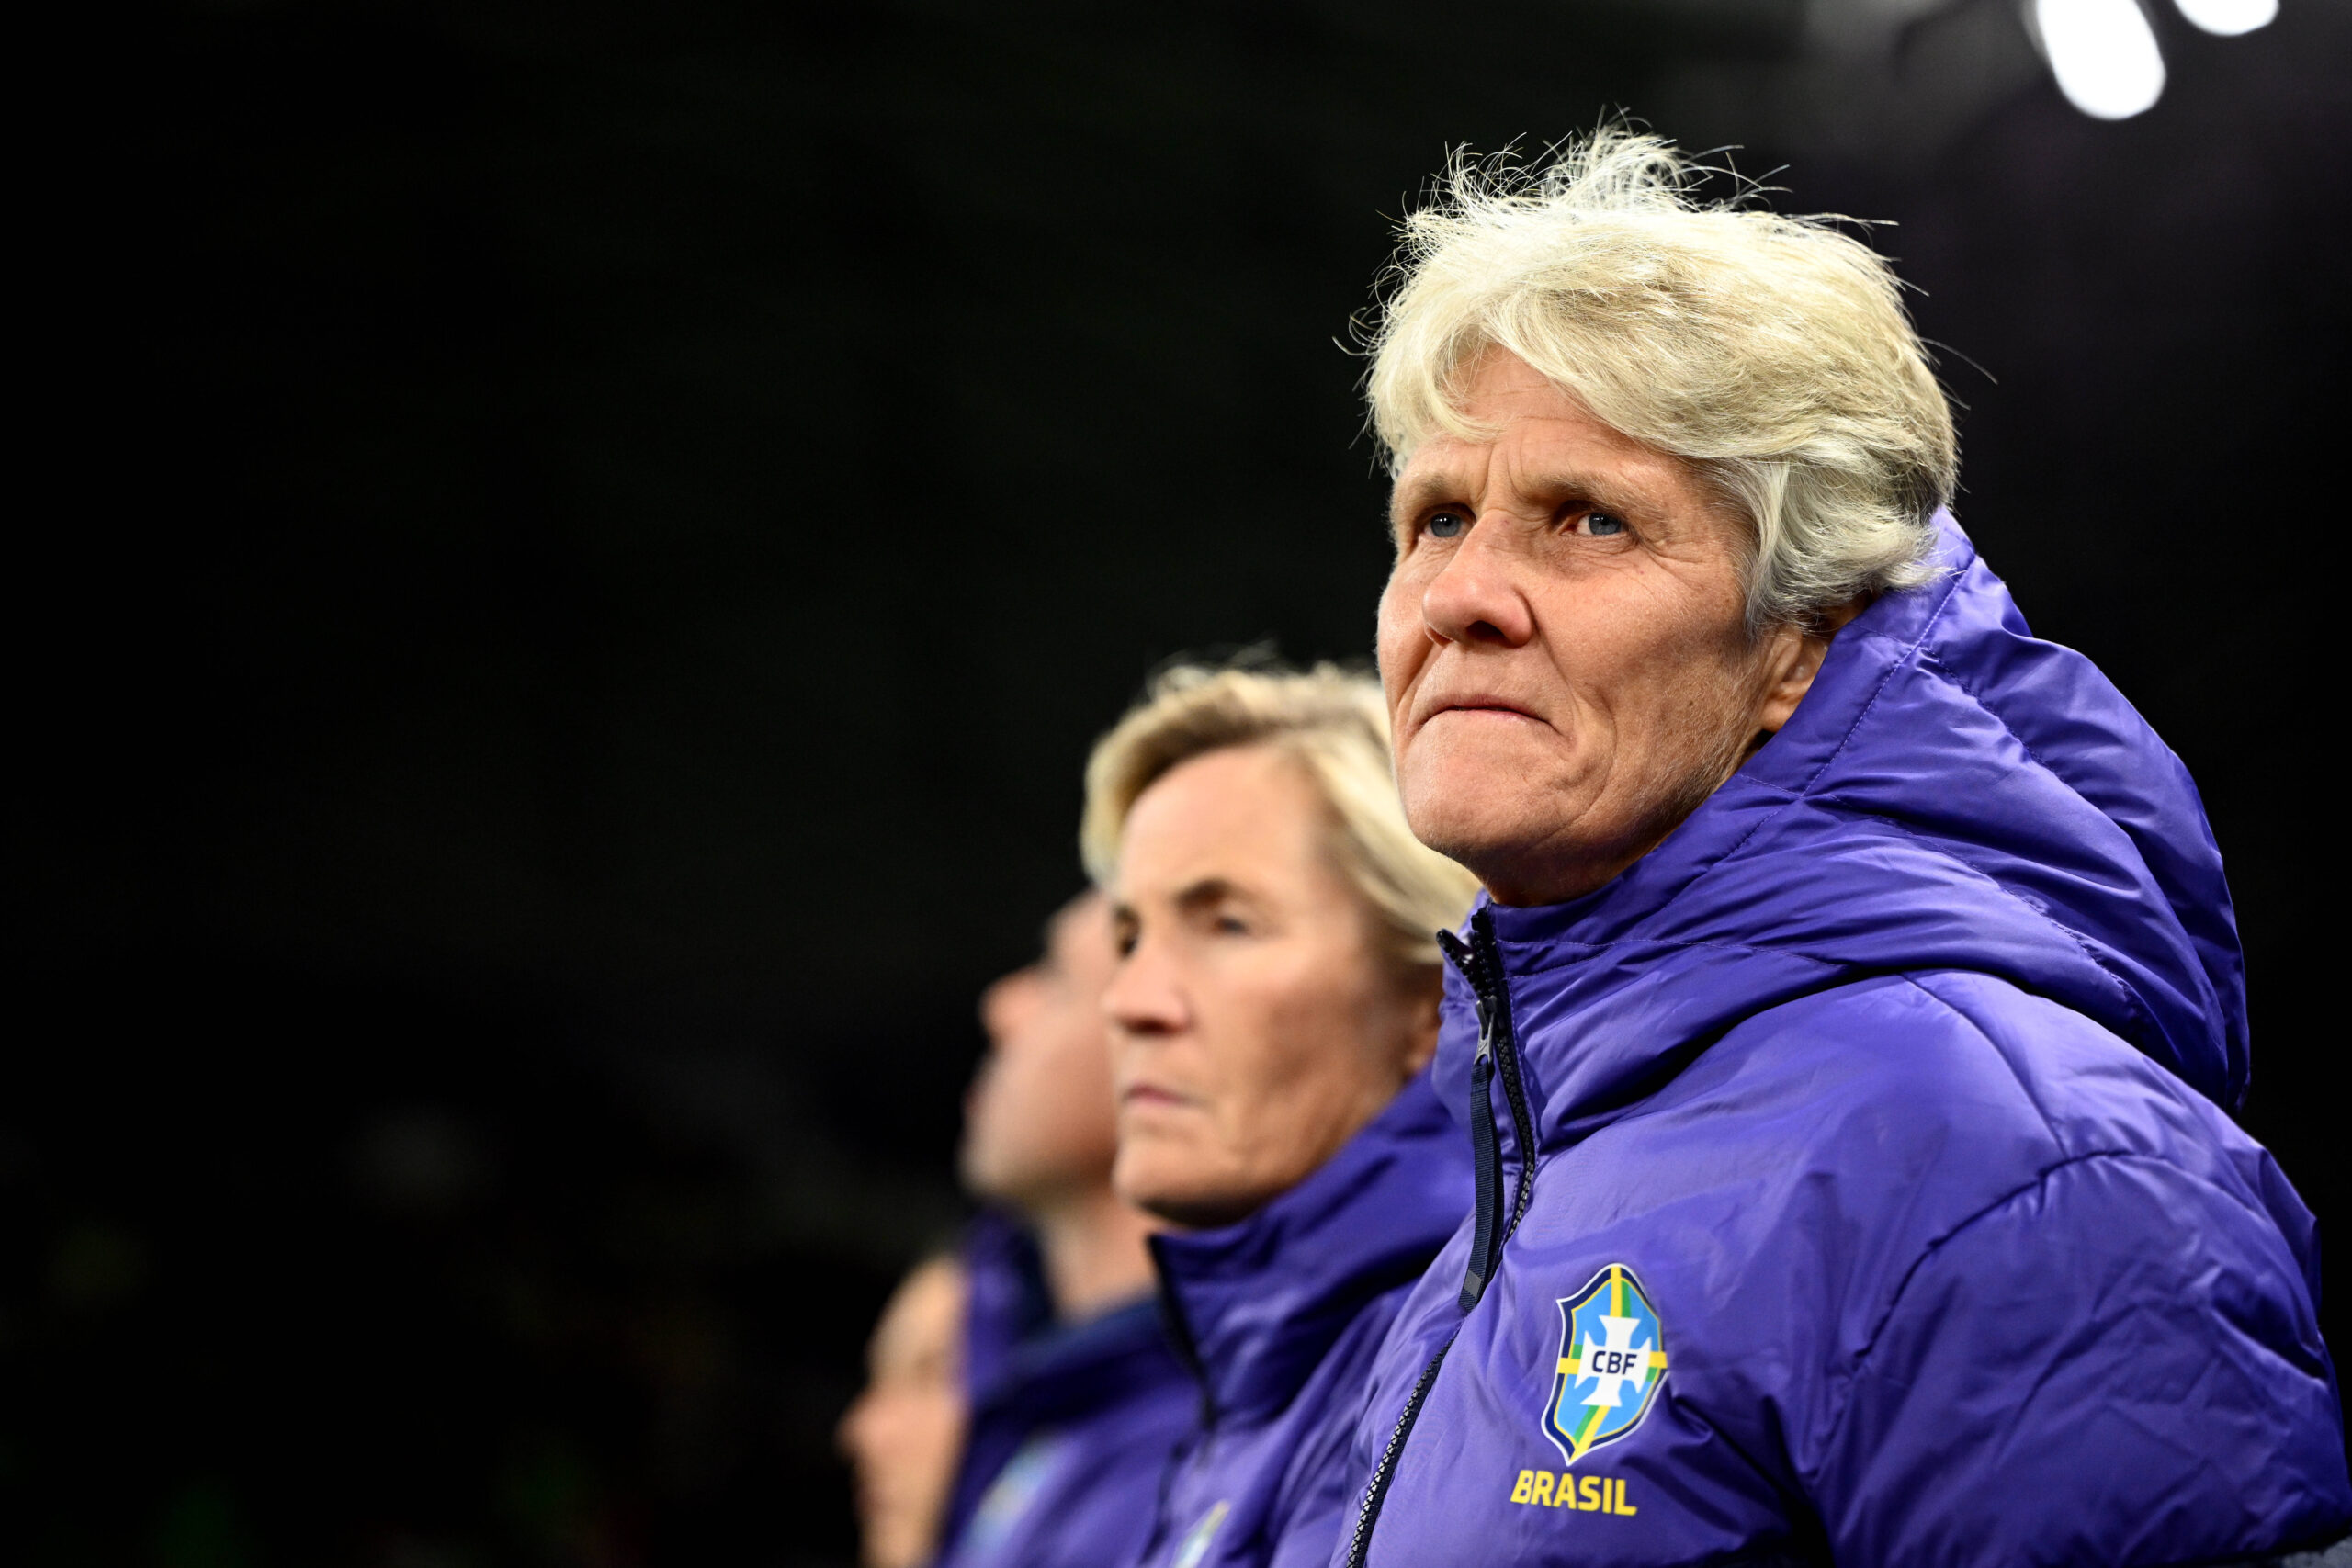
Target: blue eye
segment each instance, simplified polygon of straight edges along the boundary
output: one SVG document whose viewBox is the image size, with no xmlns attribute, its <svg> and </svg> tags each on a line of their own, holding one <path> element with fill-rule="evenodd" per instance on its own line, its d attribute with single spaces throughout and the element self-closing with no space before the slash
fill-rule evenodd
<svg viewBox="0 0 2352 1568">
<path fill-rule="evenodd" d="M 1452 538 L 1459 536 L 1468 525 L 1468 520 L 1462 513 L 1452 512 L 1441 512 L 1431 515 L 1426 525 L 1428 532 L 1434 537 Z"/>
<path fill-rule="evenodd" d="M 1594 536 L 1613 536 L 1624 533 L 1628 526 L 1622 521 L 1610 514 L 1595 511 L 1588 513 L 1584 520 L 1587 531 Z"/>
</svg>

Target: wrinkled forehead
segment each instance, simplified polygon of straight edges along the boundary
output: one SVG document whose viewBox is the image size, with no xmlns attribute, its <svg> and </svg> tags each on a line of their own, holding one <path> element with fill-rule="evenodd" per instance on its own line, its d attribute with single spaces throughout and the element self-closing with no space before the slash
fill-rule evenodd
<svg viewBox="0 0 2352 1568">
<path fill-rule="evenodd" d="M 1203 908 L 1234 897 L 1267 898 L 1318 879 L 1326 869 L 1326 829 L 1330 810 L 1311 771 L 1287 745 L 1258 742 L 1205 751 L 1169 770 L 1139 795 L 1127 820 L 1114 889 L 1122 920 L 1129 920 L 1146 904 Z"/>
</svg>

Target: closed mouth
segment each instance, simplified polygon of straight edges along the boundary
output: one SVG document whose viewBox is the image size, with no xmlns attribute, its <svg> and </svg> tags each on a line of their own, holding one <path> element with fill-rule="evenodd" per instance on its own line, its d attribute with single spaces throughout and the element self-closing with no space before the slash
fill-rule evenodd
<svg viewBox="0 0 2352 1568">
<path fill-rule="evenodd" d="M 1474 696 L 1447 701 L 1432 709 L 1428 717 L 1433 718 L 1448 713 L 1490 714 L 1539 723 L 1543 722 L 1537 716 L 1521 706 L 1500 698 L 1483 696 Z"/>
</svg>

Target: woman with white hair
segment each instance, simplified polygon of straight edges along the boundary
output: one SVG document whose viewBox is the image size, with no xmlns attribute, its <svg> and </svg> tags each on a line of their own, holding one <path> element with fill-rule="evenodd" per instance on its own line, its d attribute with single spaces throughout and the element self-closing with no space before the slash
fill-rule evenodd
<svg viewBox="0 0 2352 1568">
<path fill-rule="evenodd" d="M 1404 1295 L 1467 1213 L 1472 1191 L 1464 1149 L 1423 1071 L 1436 1035 L 1442 960 L 1432 933 L 1462 918 L 1475 888 L 1466 873 L 1419 845 L 1404 824 L 1390 769 L 1385 713 L 1377 684 L 1326 667 L 1303 674 L 1186 669 L 1167 674 L 1099 745 L 1090 764 L 1083 843 L 1091 870 L 1109 893 L 1121 958 L 1103 998 L 1113 1032 L 1120 1137 L 1113 1179 L 1122 1196 L 1175 1227 L 1152 1238 L 1165 1320 L 1201 1385 L 1200 1422 L 1165 1479 L 1145 1562 L 1154 1564 L 1322 1564 L 1356 1490 L 1350 1445 L 1371 1356 Z"/>
<path fill-rule="evenodd" d="M 1476 1213 L 1400 1314 L 1376 1364 L 1356 1452 L 1365 1488 L 1335 1563 L 2183 1563 L 2253 1557 L 2338 1539 L 2352 1522 L 2335 1378 L 2317 1329 L 2314 1224 L 2270 1158 L 2230 1122 L 2248 1077 L 2242 965 L 2222 864 L 2187 771 L 2081 656 L 2037 639 L 1947 513 L 1957 461 L 1951 420 L 1883 260 L 1832 224 L 1695 201 L 1687 166 L 1654 139 L 1604 133 L 1543 170 L 1459 166 L 1442 199 L 1411 219 L 1368 384 L 1376 429 L 1393 457 L 1396 563 L 1380 611 L 1380 660 L 1406 815 L 1420 840 L 1472 868 L 1487 890 L 1452 958 L 1435 1076 L 1476 1149 Z"/>
</svg>

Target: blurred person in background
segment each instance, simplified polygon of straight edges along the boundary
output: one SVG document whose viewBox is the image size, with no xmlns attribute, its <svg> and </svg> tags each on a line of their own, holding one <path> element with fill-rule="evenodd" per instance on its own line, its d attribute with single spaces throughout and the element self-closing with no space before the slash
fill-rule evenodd
<svg viewBox="0 0 2352 1568">
<path fill-rule="evenodd" d="M 1396 557 L 1378 637 L 1405 810 L 1420 840 L 1475 870 L 1487 890 L 1452 960 L 1436 1077 L 1469 1122 L 1481 1169 L 1478 1213 L 1404 1309 L 1379 1359 L 1357 1449 L 1365 1500 L 1333 1561 L 1410 1568 L 1491 1562 L 2215 1563 L 2324 1545 L 2352 1524 L 2337 1385 L 2318 1326 L 2316 1227 L 2278 1168 L 2231 1120 L 2249 1074 L 2242 961 L 2221 859 L 2187 770 L 2086 659 L 2038 639 L 1946 511 L 1957 468 L 1952 421 L 1883 259 L 1833 225 L 1695 200 L 1689 170 L 1662 142 L 1611 132 L 1539 170 L 1460 164 L 1441 199 L 1411 219 L 1368 381 L 1376 430 L 1393 457 Z M 2179 604 L 2185 649 L 2265 680 L 2226 604 Z M 2216 551 L 2268 547 L 2252 518 L 2212 536 Z"/>
<path fill-rule="evenodd" d="M 1200 1382 L 1199 1420 L 1170 1472 L 1143 1561 L 1167 1565 L 1324 1563 L 1361 1480 L 1348 1451 L 1372 1355 L 1407 1289 L 1461 1222 L 1472 1197 L 1465 1151 L 1423 1072 L 1435 1039 L 1442 960 L 1432 932 L 1461 919 L 1475 888 L 1466 873 L 1414 841 L 1398 809 L 1378 687 L 1325 666 L 1305 674 L 1186 668 L 1169 672 L 1094 750 L 1082 839 L 1090 869 L 1111 894 L 1120 961 L 1104 998 L 1116 1041 L 1119 1192 L 1175 1227 L 1152 1238 L 1170 1327 Z"/>
<path fill-rule="evenodd" d="M 895 1290 L 879 1319 L 868 1347 L 868 1382 L 839 1424 L 838 1445 L 853 1465 L 863 1568 L 918 1568 L 932 1561 L 966 1428 L 966 1403 L 959 1350 L 967 1293 L 964 1266 L 941 1255 L 920 1263 Z"/>
<path fill-rule="evenodd" d="M 993 984 L 980 1004 L 989 1048 L 968 1098 L 960 1164 L 966 1188 L 989 1206 L 969 1230 L 961 1254 L 971 1281 L 963 1342 L 970 1428 L 948 1513 L 942 1562 L 956 1568 L 1099 1568 L 1126 1561 L 1140 1548 L 1170 1449 L 1191 1423 L 1195 1395 L 1160 1326 L 1145 1240 L 1153 1223 L 1112 1191 L 1116 1134 L 1102 993 L 1114 959 L 1105 900 L 1090 890 L 1051 919 L 1039 960 Z"/>
</svg>

